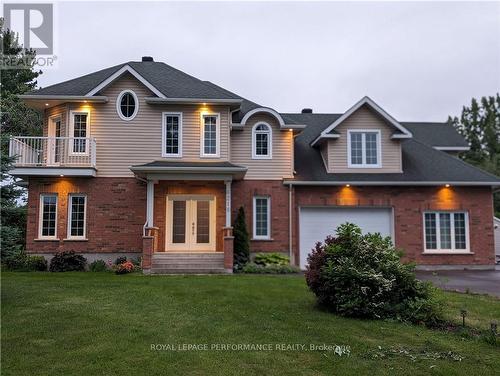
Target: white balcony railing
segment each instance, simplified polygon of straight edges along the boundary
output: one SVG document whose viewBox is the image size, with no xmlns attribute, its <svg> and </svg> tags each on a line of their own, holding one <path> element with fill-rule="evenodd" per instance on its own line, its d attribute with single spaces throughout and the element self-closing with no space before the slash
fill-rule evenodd
<svg viewBox="0 0 500 376">
<path fill-rule="evenodd" d="M 14 166 L 19 167 L 95 167 L 96 163 L 96 144 L 94 138 L 69 137 L 11 137 L 9 148 L 9 156 L 15 157 Z"/>
</svg>

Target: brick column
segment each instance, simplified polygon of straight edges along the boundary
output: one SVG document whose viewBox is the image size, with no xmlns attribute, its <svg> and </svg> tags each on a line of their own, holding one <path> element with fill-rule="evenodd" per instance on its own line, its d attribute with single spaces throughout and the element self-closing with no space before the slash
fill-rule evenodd
<svg viewBox="0 0 500 376">
<path fill-rule="evenodd" d="M 144 274 L 150 274 L 151 270 L 152 257 L 154 244 L 154 236 L 143 236 L 143 242 L 142 265 L 142 269 Z"/>
<path fill-rule="evenodd" d="M 224 227 L 223 231 L 224 231 L 223 241 L 224 253 L 224 266 L 226 273 L 233 273 L 234 253 L 234 238 L 232 230 L 232 227 Z"/>
</svg>

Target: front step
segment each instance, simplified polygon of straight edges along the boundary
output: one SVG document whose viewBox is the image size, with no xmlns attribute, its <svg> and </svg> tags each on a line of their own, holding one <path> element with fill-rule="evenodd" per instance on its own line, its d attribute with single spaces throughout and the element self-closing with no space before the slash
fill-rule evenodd
<svg viewBox="0 0 500 376">
<path fill-rule="evenodd" d="M 203 274 L 226 273 L 224 266 L 224 256 L 222 252 L 212 253 L 203 253 L 155 253 L 152 258 L 151 274 Z"/>
</svg>

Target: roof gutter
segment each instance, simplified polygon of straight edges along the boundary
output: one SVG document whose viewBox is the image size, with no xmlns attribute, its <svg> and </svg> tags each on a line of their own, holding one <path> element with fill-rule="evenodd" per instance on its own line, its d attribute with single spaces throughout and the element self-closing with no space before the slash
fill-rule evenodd
<svg viewBox="0 0 500 376">
<path fill-rule="evenodd" d="M 109 100 L 107 96 L 94 96 L 90 97 L 84 96 L 59 95 L 31 95 L 28 94 L 24 95 L 20 95 L 18 96 L 20 99 L 32 101 L 32 100 L 49 101 L 54 100 L 58 101 L 73 102 L 86 102 L 101 103 L 105 103 Z"/>
<path fill-rule="evenodd" d="M 302 181 L 284 180 L 282 184 L 292 186 L 341 186 L 345 185 L 362 186 L 439 186 L 448 184 L 454 186 L 485 186 L 500 187 L 500 181 L 484 182 L 472 182 L 450 181 L 410 181 L 406 182 L 396 181 Z"/>
<path fill-rule="evenodd" d="M 134 172 L 172 172 L 177 173 L 181 172 L 200 173 L 208 173 L 219 172 L 219 173 L 244 172 L 248 169 L 244 167 L 194 167 L 172 166 L 167 167 L 161 166 L 147 166 L 143 167 L 139 166 L 133 166 L 129 169 Z"/>
<path fill-rule="evenodd" d="M 167 98 L 149 97 L 145 98 L 146 103 L 151 104 L 173 104 L 171 103 L 180 104 L 199 104 L 197 103 L 209 104 L 216 105 L 214 104 L 236 105 L 240 105 L 243 101 L 240 99 L 232 99 L 210 98 Z"/>
</svg>

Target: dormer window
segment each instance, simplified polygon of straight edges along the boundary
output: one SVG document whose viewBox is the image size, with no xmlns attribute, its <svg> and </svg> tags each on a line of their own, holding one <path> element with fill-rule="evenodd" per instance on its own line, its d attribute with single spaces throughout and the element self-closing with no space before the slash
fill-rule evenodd
<svg viewBox="0 0 500 376">
<path fill-rule="evenodd" d="M 348 166 L 354 168 L 381 168 L 381 153 L 380 130 L 348 130 Z"/>
<path fill-rule="evenodd" d="M 131 90 L 124 90 L 118 95 L 116 103 L 117 110 L 118 114 L 122 120 L 129 121 L 133 119 L 137 115 L 139 104 L 138 99 L 135 93 Z"/>
<path fill-rule="evenodd" d="M 252 133 L 252 159 L 272 159 L 272 134 L 271 127 L 266 123 L 261 123 L 256 124 L 253 128 Z"/>
</svg>

